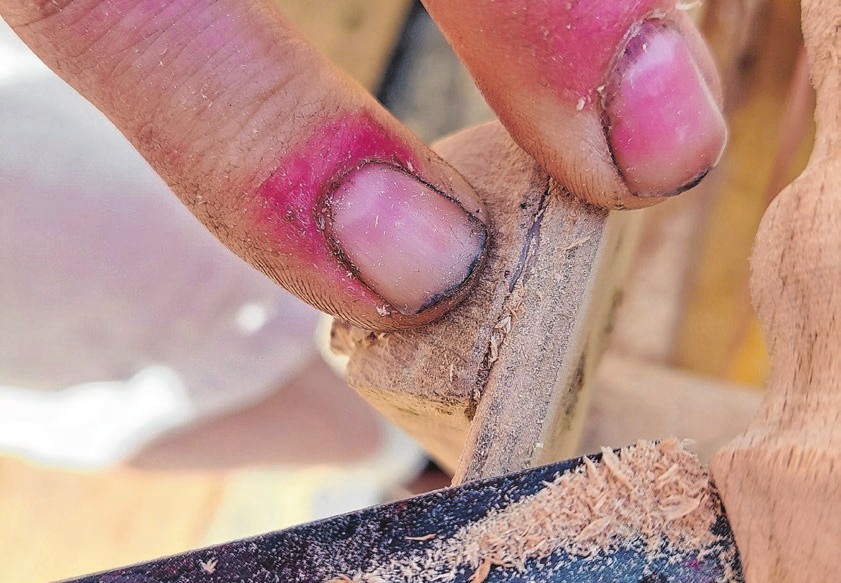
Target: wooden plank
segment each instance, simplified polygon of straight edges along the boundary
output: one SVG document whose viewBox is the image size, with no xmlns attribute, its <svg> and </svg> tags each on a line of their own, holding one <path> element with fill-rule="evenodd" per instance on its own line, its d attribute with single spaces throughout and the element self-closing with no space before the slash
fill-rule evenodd
<svg viewBox="0 0 841 583">
<path fill-rule="evenodd" d="M 761 393 L 753 386 L 728 382 L 687 372 L 637 358 L 622 356 L 608 350 L 595 376 L 591 406 L 578 454 L 597 452 L 601 446 L 622 447 L 639 439 L 660 440 L 676 436 L 692 440 L 691 448 L 705 464 L 714 453 L 740 432 L 757 411 L 761 400 Z"/>
</svg>

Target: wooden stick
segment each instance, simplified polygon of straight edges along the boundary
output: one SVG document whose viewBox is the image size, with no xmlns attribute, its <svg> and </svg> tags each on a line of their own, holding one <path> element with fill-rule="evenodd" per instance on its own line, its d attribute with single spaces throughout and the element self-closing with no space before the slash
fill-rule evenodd
<svg viewBox="0 0 841 583">
<path fill-rule="evenodd" d="M 841 55 L 841 4 L 828 0 L 802 0 L 803 28 L 812 76 L 817 93 L 817 136 L 812 156 L 805 172 L 776 198 L 766 212 L 757 235 L 752 262 L 751 294 L 770 349 L 772 368 L 768 395 L 759 415 L 746 431 L 713 458 L 712 469 L 743 557 L 747 583 L 797 583 L 838 581 L 838 561 L 841 556 L 841 377 L 841 157 L 841 75 L 838 68 Z"/>
</svg>

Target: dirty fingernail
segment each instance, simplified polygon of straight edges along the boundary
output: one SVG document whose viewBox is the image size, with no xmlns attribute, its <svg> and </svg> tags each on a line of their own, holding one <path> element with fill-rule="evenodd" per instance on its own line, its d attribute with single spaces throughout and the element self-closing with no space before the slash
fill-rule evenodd
<svg viewBox="0 0 841 583">
<path fill-rule="evenodd" d="M 640 197 L 668 196 L 677 194 L 697 184 L 718 161 L 725 146 L 727 133 L 725 120 L 682 35 L 663 21 L 651 20 L 643 24 L 638 32 L 627 44 L 614 74 L 614 80 L 605 88 L 604 99 L 607 137 L 616 163 L 629 189 Z"/>
<path fill-rule="evenodd" d="M 350 172 L 334 190 L 329 204 L 331 217 L 329 233 L 343 258 L 355 271 L 358 277 L 394 309 L 405 315 L 415 314 L 450 296 L 468 277 L 483 257 L 487 233 L 484 225 L 455 202 L 401 169 L 386 164 L 369 163 Z"/>
</svg>

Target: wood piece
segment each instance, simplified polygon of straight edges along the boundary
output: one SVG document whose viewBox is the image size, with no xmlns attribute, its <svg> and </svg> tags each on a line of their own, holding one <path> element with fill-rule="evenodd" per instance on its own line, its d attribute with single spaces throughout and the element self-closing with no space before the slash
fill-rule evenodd
<svg viewBox="0 0 841 583">
<path fill-rule="evenodd" d="M 664 364 L 671 362 L 683 306 L 683 298 L 688 264 L 694 255 L 695 235 L 698 219 L 705 205 L 704 198 L 691 192 L 646 210 L 639 245 L 624 287 L 622 304 L 618 310 L 609 349 L 618 354 Z M 698 188 L 703 188 L 707 179 Z"/>
<path fill-rule="evenodd" d="M 9 457 L 0 458 L 0 580 L 22 582 L 53 581 L 178 552 L 199 545 L 202 541 L 201 534 L 214 513 L 214 508 L 226 487 L 222 475 L 209 473 L 198 474 L 180 473 L 154 474 L 122 469 L 82 473 L 43 467 Z"/>
<path fill-rule="evenodd" d="M 715 526 L 722 515 L 721 503 L 711 487 L 707 472 L 682 442 L 672 439 L 656 443 L 640 441 L 615 452 L 605 447 L 598 458 L 587 457 L 482 482 L 470 482 L 465 488 L 403 503 L 401 510 L 385 507 L 334 519 L 332 524 L 312 525 L 298 536 L 314 541 L 313 556 L 325 558 L 330 583 L 426 583 L 446 581 L 490 582 L 495 581 L 567 582 L 652 581 L 651 573 L 656 573 L 656 581 L 742 582 L 730 532 Z M 344 549 L 330 553 L 324 541 L 348 529 L 351 523 L 358 536 L 337 541 Z M 364 563 L 345 555 L 346 549 L 364 544 Z M 395 534 L 407 531 L 427 534 L 406 537 L 411 543 L 403 545 Z M 283 541 L 275 540 L 272 548 L 283 551 Z M 314 573 L 304 573 L 308 580 L 318 580 Z M 433 517 L 422 522 L 410 515 Z M 335 567 L 341 564 L 345 566 L 337 578 Z M 458 512 L 448 510 L 450 503 L 458 506 Z M 388 524 L 400 520 L 401 529 Z M 248 563 L 247 557 L 239 557 L 239 563 Z M 326 537 L 317 530 L 330 532 Z"/>
<path fill-rule="evenodd" d="M 634 358 L 623 357 L 614 353 L 609 349 L 604 356 L 594 381 L 591 405 L 578 454 L 584 454 L 596 451 L 603 446 L 617 447 L 640 440 L 662 440 L 675 435 L 691 440 L 693 450 L 704 464 L 719 449 L 744 429 L 745 424 L 758 410 L 762 395 L 755 387 L 726 382 Z"/>
<path fill-rule="evenodd" d="M 725 1 L 715 6 L 719 26 L 738 30 L 740 34 L 728 40 L 725 29 L 711 27 L 720 67 L 725 74 L 728 99 L 726 103 L 730 133 L 727 151 L 716 169 L 699 188 L 697 199 L 700 205 L 692 215 L 695 232 L 690 254 L 684 259 L 684 289 L 679 297 L 682 305 L 674 339 L 672 364 L 706 375 L 758 384 L 767 378 L 767 360 L 750 303 L 748 287 L 749 273 L 748 259 L 757 227 L 770 199 L 766 194 L 769 182 L 781 173 L 785 180 L 777 184 L 774 196 L 805 167 L 812 141 L 811 109 L 800 127 L 786 126 L 783 122 L 795 106 L 796 87 L 792 86 L 802 41 L 798 0 Z"/>
<path fill-rule="evenodd" d="M 611 313 L 619 298 L 618 283 L 634 244 L 631 228 L 636 214 L 612 213 L 582 204 L 553 183 L 511 140 L 496 122 L 471 130 L 438 144 L 438 151 L 466 176 L 486 202 L 492 220 L 489 255 L 484 274 L 468 299 L 441 320 L 419 330 L 375 334 L 340 323 L 334 324 L 333 346 L 350 356 L 347 381 L 382 413 L 416 438 L 445 468 L 455 469 L 460 451 L 464 450 L 456 481 L 500 474 L 570 455 L 575 449 L 587 398 L 584 390 L 598 360 Z"/>
<path fill-rule="evenodd" d="M 817 96 L 815 148 L 806 171 L 776 198 L 764 216 L 757 236 L 752 262 L 751 295 L 769 345 L 772 367 L 768 396 L 759 415 L 740 437 L 715 456 L 711 465 L 743 557 L 748 583 L 837 581 L 837 562 L 841 541 L 841 313 L 841 136 L 841 37 L 837 31 L 841 22 L 841 4 L 827 0 L 803 0 L 803 33 Z"/>
<path fill-rule="evenodd" d="M 793 4 L 792 0 L 707 0 L 703 3 L 701 16 L 696 19 L 713 54 L 725 93 L 725 107 L 731 107 L 745 89 L 743 81 L 746 54 L 749 54 L 751 45 L 755 44 L 757 36 L 764 32 L 761 21 L 763 14 L 768 15 L 771 5 L 783 3 Z"/>
</svg>

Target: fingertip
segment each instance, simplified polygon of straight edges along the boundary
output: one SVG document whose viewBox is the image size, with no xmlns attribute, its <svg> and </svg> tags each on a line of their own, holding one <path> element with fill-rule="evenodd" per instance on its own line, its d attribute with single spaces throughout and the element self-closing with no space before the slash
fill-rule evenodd
<svg viewBox="0 0 841 583">
<path fill-rule="evenodd" d="M 282 285 L 325 312 L 368 330 L 406 329 L 423 325 L 441 316 L 466 296 L 484 260 L 487 238 L 484 208 L 472 188 L 459 174 L 388 117 L 366 110 L 348 112 L 328 121 L 280 159 L 265 182 L 257 189 L 251 206 L 256 226 L 264 233 L 261 256 L 282 257 L 283 266 L 271 274 Z"/>
<path fill-rule="evenodd" d="M 682 32 L 669 22 L 661 19 L 652 19 L 643 23 L 624 46 L 613 74 L 605 90 L 603 101 L 604 127 L 610 149 L 620 174 L 628 188 L 635 196 L 645 198 L 665 198 L 679 194 L 697 184 L 720 159 L 726 142 L 727 132 L 726 124 L 718 102 L 707 82 Z"/>
<path fill-rule="evenodd" d="M 710 53 L 692 23 L 673 0 L 644 0 L 605 2 L 598 0 L 532 4 L 516 0 L 500 0 L 477 12 L 469 4 L 424 0 L 511 136 L 569 191 L 589 203 L 608 208 L 641 209 L 687 189 L 704 177 L 720 158 L 728 135 L 721 109 L 721 88 Z"/>
</svg>

